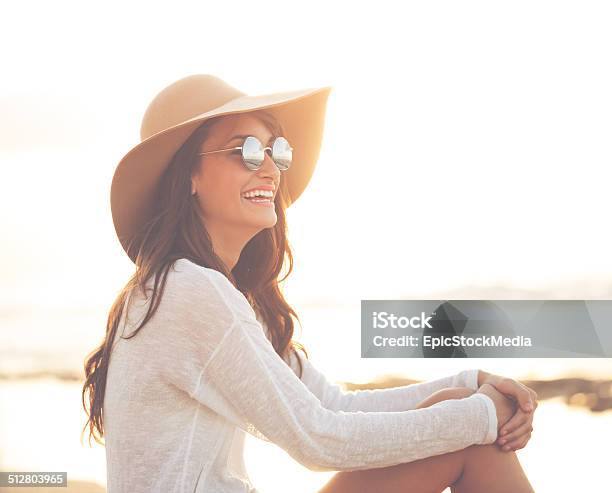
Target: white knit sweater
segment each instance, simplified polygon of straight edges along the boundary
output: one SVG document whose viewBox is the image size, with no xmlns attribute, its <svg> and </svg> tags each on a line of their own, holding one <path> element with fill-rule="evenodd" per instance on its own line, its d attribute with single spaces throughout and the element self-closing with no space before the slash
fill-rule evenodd
<svg viewBox="0 0 612 493">
<path fill-rule="evenodd" d="M 424 409 L 413 409 L 422 400 L 441 388 L 463 386 L 476 389 L 478 369 L 466 370 L 444 378 L 397 388 L 346 392 L 328 380 L 300 353 L 304 372 L 301 380 L 295 355 L 288 364 L 277 355 L 259 319 L 246 298 L 220 272 L 200 266 L 186 259 L 179 259 L 170 270 L 162 299 L 155 315 L 133 339 L 119 339 L 119 334 L 129 335 L 144 315 L 147 302 L 140 293 L 129 300 L 129 313 L 124 312 L 111 355 L 103 410 L 106 449 L 108 493 L 170 492 L 255 492 L 242 461 L 245 432 L 277 444 L 299 463 L 314 471 L 343 471 L 384 467 L 459 450 L 471 445 L 493 443 L 497 437 L 497 420 L 493 400 L 481 393 L 467 398 L 443 401 Z"/>
</svg>

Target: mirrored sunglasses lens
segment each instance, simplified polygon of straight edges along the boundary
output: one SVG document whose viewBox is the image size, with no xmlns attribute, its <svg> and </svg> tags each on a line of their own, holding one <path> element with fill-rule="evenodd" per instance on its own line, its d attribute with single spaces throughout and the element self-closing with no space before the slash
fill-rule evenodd
<svg viewBox="0 0 612 493">
<path fill-rule="evenodd" d="M 278 137 L 274 142 L 272 151 L 273 155 L 273 159 L 279 168 L 279 169 L 284 170 L 288 169 L 291 165 L 292 161 L 292 150 L 290 146 L 288 141 L 283 137 Z"/>
<path fill-rule="evenodd" d="M 245 140 L 242 147 L 242 156 L 246 164 L 249 169 L 258 169 L 262 165 L 264 158 L 264 152 L 261 144 L 259 140 L 252 136 L 248 136 Z"/>
</svg>

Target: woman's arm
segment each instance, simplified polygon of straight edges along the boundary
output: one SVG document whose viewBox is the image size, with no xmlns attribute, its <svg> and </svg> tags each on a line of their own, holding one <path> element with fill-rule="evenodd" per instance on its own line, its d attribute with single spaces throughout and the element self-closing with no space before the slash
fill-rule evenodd
<svg viewBox="0 0 612 493">
<path fill-rule="evenodd" d="M 224 277 L 199 267 L 193 271 L 169 274 L 160 314 L 172 329 L 161 335 L 165 339 L 156 355 L 158 367 L 169 384 L 176 386 L 229 422 L 251 433 L 255 430 L 285 450 L 300 463 L 312 470 L 356 470 L 394 465 L 461 449 L 473 444 L 491 443 L 497 438 L 497 419 L 489 406 L 490 398 L 479 393 L 464 399 L 441 402 L 427 408 L 398 412 L 348 412 L 327 410 L 273 349 L 246 298 Z"/>
<path fill-rule="evenodd" d="M 472 389 L 464 388 L 447 388 L 436 392 L 431 395 L 419 403 L 415 408 L 424 408 L 445 400 L 454 399 L 462 399 L 468 397 L 472 395 L 476 392 Z"/>
<path fill-rule="evenodd" d="M 362 411 L 366 412 L 377 411 L 404 411 L 417 408 L 417 404 L 432 394 L 442 389 L 452 387 L 466 387 L 475 391 L 478 387 L 477 383 L 479 370 L 475 369 L 464 370 L 454 375 L 448 376 L 433 380 L 397 387 L 381 389 L 370 389 L 351 391 L 344 391 L 340 385 L 330 382 L 300 351 L 292 354 L 290 363 L 295 373 L 299 376 L 299 369 L 295 358 L 299 357 L 302 363 L 303 371 L 301 379 L 308 388 L 321 402 L 325 408 L 336 411 Z"/>
</svg>

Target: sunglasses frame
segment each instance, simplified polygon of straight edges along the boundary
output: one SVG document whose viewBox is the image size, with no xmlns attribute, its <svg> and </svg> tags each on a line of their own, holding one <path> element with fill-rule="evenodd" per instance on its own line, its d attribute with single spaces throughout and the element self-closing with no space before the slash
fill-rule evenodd
<svg viewBox="0 0 612 493">
<path fill-rule="evenodd" d="M 247 140 L 250 138 L 254 139 L 258 142 L 260 147 L 262 147 L 261 141 L 256 136 L 249 135 L 244 140 L 243 145 L 229 148 L 202 152 L 196 154 L 199 156 L 228 151 L 241 150 L 243 163 L 249 170 L 254 171 L 260 169 L 263 163 L 256 165 L 246 160 L 245 158 L 243 149 Z M 291 165 L 285 168 L 280 166 L 274 158 L 273 153 L 273 147 L 279 139 L 284 139 L 292 153 L 293 149 L 286 138 L 282 136 L 277 136 L 271 146 L 263 147 L 264 158 L 265 160 L 265 154 L 268 149 L 270 150 L 270 154 L 275 164 L 280 171 L 287 171 Z"/>
</svg>

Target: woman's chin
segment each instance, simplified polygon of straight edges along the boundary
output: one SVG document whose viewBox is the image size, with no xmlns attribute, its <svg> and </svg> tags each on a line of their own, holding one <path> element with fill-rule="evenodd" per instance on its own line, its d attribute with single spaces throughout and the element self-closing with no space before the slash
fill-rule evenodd
<svg viewBox="0 0 612 493">
<path fill-rule="evenodd" d="M 275 211 L 265 217 L 254 217 L 251 215 L 245 218 L 245 222 L 253 229 L 259 230 L 274 227 L 277 221 L 277 217 Z"/>
<path fill-rule="evenodd" d="M 246 199 L 242 199 L 243 205 L 247 211 L 247 214 L 251 221 L 261 227 L 266 228 L 274 226 L 277 220 L 277 215 L 275 209 L 274 204 L 263 204 L 251 203 Z"/>
</svg>

